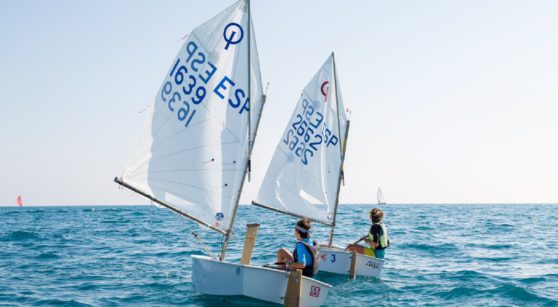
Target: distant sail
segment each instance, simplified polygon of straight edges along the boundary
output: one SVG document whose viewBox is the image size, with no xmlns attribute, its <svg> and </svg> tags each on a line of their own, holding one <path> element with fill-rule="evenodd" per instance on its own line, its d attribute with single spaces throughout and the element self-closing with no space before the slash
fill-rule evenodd
<svg viewBox="0 0 558 307">
<path fill-rule="evenodd" d="M 378 188 L 377 194 L 377 198 L 378 204 L 383 205 L 381 204 L 386 204 L 384 199 L 383 194 L 380 188 Z"/>
<path fill-rule="evenodd" d="M 195 29 L 189 34 L 177 56 L 171 63 L 162 85 L 156 96 L 147 127 L 139 147 L 122 174 L 123 182 L 153 198 L 164 202 L 178 211 L 186 213 L 209 226 L 225 231 L 231 227 L 232 216 L 240 194 L 251 145 L 255 137 L 257 125 L 262 110 L 263 94 L 258 57 L 253 28 L 249 15 L 246 1 L 239 1 Z M 251 70 L 248 65 L 249 57 Z"/>
<path fill-rule="evenodd" d="M 325 224 L 332 224 L 337 195 L 339 187 L 340 168 L 342 162 L 341 147 L 344 142 L 347 120 L 345 110 L 335 75 L 333 53 L 321 67 L 304 89 L 277 147 L 261 186 L 256 203 L 260 205 L 294 215 L 307 217 Z"/>
<path fill-rule="evenodd" d="M 23 206 L 22 197 L 20 196 L 22 195 L 18 196 L 17 201 L 17 205 L 21 207 Z"/>
</svg>

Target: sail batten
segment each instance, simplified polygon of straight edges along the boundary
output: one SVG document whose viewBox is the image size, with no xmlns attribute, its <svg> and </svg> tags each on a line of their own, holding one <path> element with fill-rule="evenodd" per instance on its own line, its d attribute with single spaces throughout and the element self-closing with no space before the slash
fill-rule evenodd
<svg viewBox="0 0 558 307">
<path fill-rule="evenodd" d="M 257 128 L 255 124 L 259 121 L 263 103 L 263 93 L 253 29 L 246 0 L 240 0 L 193 30 L 187 37 L 170 67 L 156 96 L 149 120 L 139 147 L 122 174 L 122 181 L 150 199 L 156 199 L 172 210 L 182 212 L 185 217 L 194 217 L 196 221 L 222 233 L 230 233 Z"/>
</svg>

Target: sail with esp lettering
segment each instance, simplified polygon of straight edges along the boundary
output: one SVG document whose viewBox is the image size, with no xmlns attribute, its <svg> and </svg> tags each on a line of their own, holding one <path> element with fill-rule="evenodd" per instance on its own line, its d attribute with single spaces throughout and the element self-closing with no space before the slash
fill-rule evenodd
<svg viewBox="0 0 558 307">
<path fill-rule="evenodd" d="M 262 109 L 263 95 L 257 50 L 253 28 L 246 1 L 241 0 L 195 29 L 189 34 L 174 60 L 170 62 L 169 69 L 155 98 L 151 115 L 139 146 L 123 172 L 121 179 L 123 183 L 149 197 L 170 206 L 172 210 L 184 213 L 201 223 L 224 232 L 232 227 L 232 218 L 237 205 Z"/>
<path fill-rule="evenodd" d="M 335 70 L 334 54 L 332 54 L 325 62 L 303 90 L 293 113 L 278 144 L 259 191 L 255 204 L 298 216 L 307 217 L 325 224 L 331 225 L 334 220 L 334 211 L 337 204 L 341 171 L 344 140 L 346 136 L 347 118 L 343 103 Z"/>
</svg>

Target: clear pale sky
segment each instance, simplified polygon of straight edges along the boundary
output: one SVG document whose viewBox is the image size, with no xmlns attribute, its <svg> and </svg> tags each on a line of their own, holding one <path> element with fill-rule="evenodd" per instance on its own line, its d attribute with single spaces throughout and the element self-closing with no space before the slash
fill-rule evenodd
<svg viewBox="0 0 558 307">
<path fill-rule="evenodd" d="M 377 186 L 381 186 L 388 203 L 558 203 L 558 1 L 473 0 L 469 1 L 253 1 L 252 10 L 264 84 L 270 82 L 268 97 L 254 151 L 253 180 L 245 185 L 241 202 L 247 203 L 254 198 L 271 157 L 302 89 L 331 52 L 335 51 L 340 84 L 345 103 L 352 111 L 346 166 L 346 183 L 341 192 L 341 203 L 374 203 Z M 186 34 L 231 4 L 232 0 L 206 1 L 30 1 L 0 0 L 0 204 L 13 204 L 19 194 L 27 204 L 141 204 L 149 202 L 126 190 L 119 190 L 112 178 L 121 172 L 137 144 L 148 112 L 140 112 L 150 105 Z"/>
</svg>

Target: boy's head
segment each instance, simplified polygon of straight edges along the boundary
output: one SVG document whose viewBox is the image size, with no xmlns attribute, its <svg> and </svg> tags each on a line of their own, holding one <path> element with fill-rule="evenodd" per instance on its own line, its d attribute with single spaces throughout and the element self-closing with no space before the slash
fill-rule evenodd
<svg viewBox="0 0 558 307">
<path fill-rule="evenodd" d="M 370 218 L 373 223 L 379 223 L 382 221 L 384 214 L 382 210 L 378 208 L 373 208 L 370 212 Z"/>
<path fill-rule="evenodd" d="M 301 238 L 309 238 L 311 234 L 310 228 L 311 230 L 311 225 L 310 220 L 306 219 L 308 218 L 304 218 L 300 220 L 299 220 L 295 228 L 296 232 L 300 235 Z"/>
</svg>

